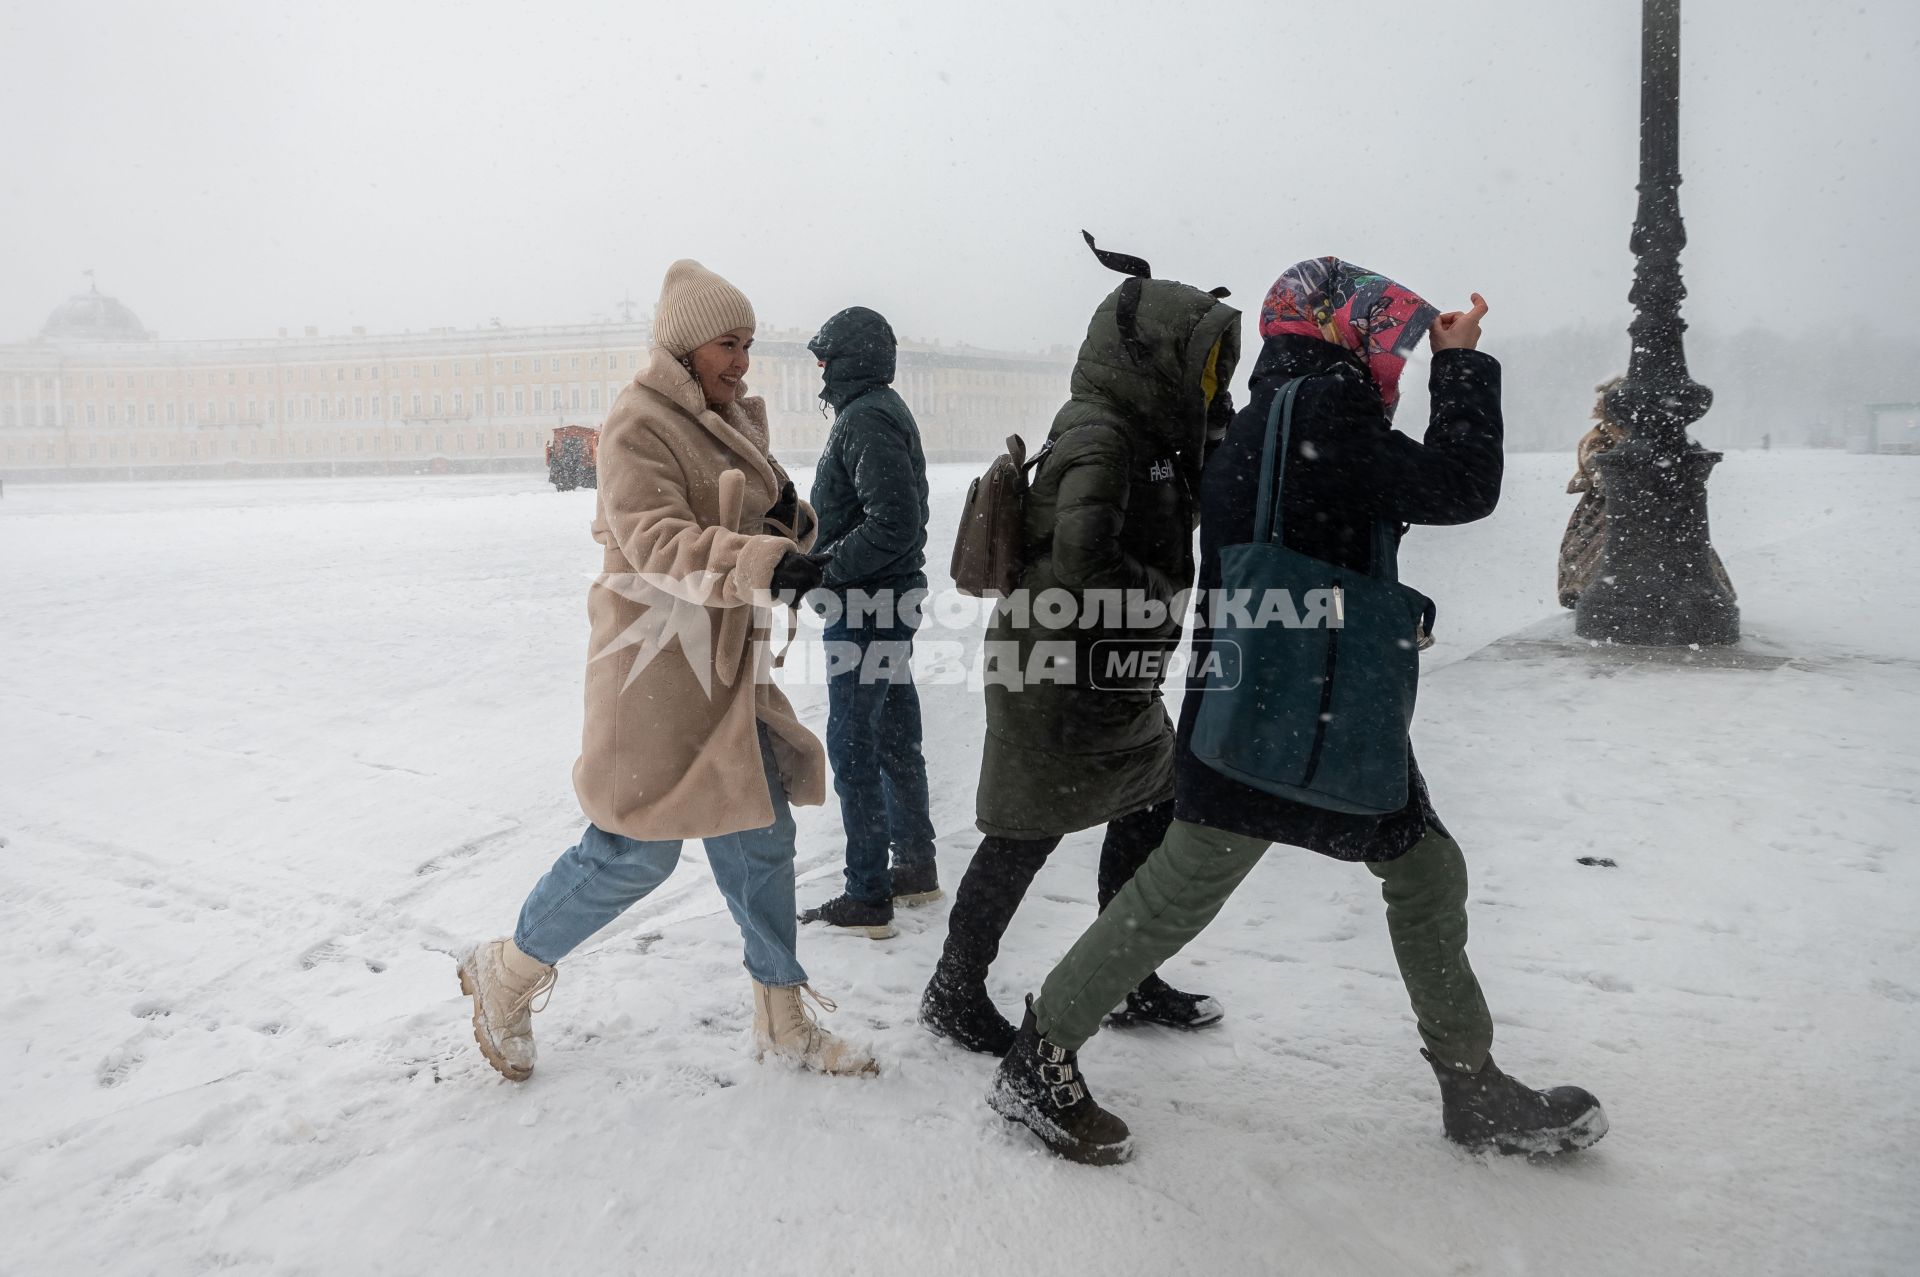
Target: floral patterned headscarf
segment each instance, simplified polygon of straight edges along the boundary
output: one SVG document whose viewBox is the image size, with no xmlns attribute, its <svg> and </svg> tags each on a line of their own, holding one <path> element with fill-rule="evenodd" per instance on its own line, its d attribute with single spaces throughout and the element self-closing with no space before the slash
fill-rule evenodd
<svg viewBox="0 0 1920 1277">
<path fill-rule="evenodd" d="M 1407 358 L 1438 316 L 1438 310 L 1400 284 L 1380 274 L 1330 256 L 1305 260 L 1288 268 L 1270 289 L 1261 308 L 1260 331 L 1263 339 L 1289 333 L 1317 338 L 1349 349 L 1363 358 L 1391 418 L 1399 397 L 1399 379 Z"/>
</svg>

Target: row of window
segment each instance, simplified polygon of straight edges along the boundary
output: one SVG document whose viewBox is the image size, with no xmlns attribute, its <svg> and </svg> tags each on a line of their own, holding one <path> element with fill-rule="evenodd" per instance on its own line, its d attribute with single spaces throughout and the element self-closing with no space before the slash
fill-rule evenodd
<svg viewBox="0 0 1920 1277">
<path fill-rule="evenodd" d="M 468 452 L 468 432 L 455 433 L 418 431 L 392 434 L 390 448 L 387 435 L 373 432 L 340 436 L 337 452 L 444 453 L 451 436 L 454 452 Z M 99 441 L 66 444 L 65 451 L 67 461 L 90 461 L 140 461 L 141 445 L 134 441 L 109 440 L 103 450 Z M 231 438 L 223 450 L 221 439 L 205 440 L 204 456 L 281 456 L 280 438 L 255 436 Z M 185 440 L 176 445 L 174 441 L 150 441 L 144 446 L 147 460 L 199 459 L 203 454 L 202 440 Z M 6 446 L 5 461 L 59 462 L 61 449 L 59 444 Z M 325 440 L 308 437 L 286 441 L 286 455 L 329 455 Z M 508 451 L 510 432 L 500 430 L 491 435 L 495 451 Z M 484 452 L 489 450 L 489 432 L 472 432 L 473 450 Z M 529 448 L 527 431 L 511 432 L 512 448 L 523 450 Z M 536 434 L 534 447 L 541 442 Z"/>
<path fill-rule="evenodd" d="M 450 438 L 454 454 L 472 451 L 481 453 L 538 450 L 549 436 L 546 430 L 458 430 L 364 431 L 337 436 L 338 448 L 327 447 L 336 437 L 307 435 L 283 441 L 281 437 L 251 433 L 219 438 L 98 440 L 13 444 L 4 445 L 5 462 L 60 462 L 63 451 L 68 462 L 138 462 L 144 453 L 146 460 L 185 460 L 251 457 L 334 456 L 371 453 L 392 455 L 445 453 Z M 817 448 L 826 432 L 824 425 L 783 430 L 782 447 Z M 950 427 L 927 434 L 929 445 L 960 446 L 965 443 L 984 444 L 986 439 L 965 440 Z"/>
<path fill-rule="evenodd" d="M 244 370 L 244 384 L 255 385 L 257 372 L 261 384 L 325 381 L 330 370 L 334 381 L 391 379 L 403 376 L 402 365 L 335 366 L 331 368 L 312 366 Z M 619 371 L 623 357 L 616 353 L 543 357 L 504 357 L 491 360 L 493 375 L 522 374 L 531 366 L 532 373 L 574 371 L 586 370 L 599 372 L 603 365 L 609 371 Z M 89 371 L 79 375 L 84 389 L 136 389 L 142 384 L 150 390 L 175 385 L 194 387 L 197 373 L 190 371 L 173 374 L 158 372 L 98 373 Z M 453 376 L 484 376 L 487 361 L 478 359 L 447 362 Z M 425 367 L 432 377 L 441 377 L 442 362 L 408 364 L 412 378 L 420 378 Z M 224 370 L 224 385 L 240 385 L 241 370 Z M 55 376 L 44 374 L 38 377 L 39 389 L 53 391 Z M 204 385 L 220 385 L 221 370 L 205 372 Z M 74 391 L 76 381 L 71 373 L 61 378 L 63 390 Z M 627 355 L 624 361 L 628 369 L 638 368 L 639 356 Z M 22 378 L 22 385 L 32 389 L 34 377 Z"/>
<path fill-rule="evenodd" d="M 325 382 L 330 370 L 334 381 L 394 379 L 402 376 L 402 366 L 355 366 L 272 368 L 257 370 L 261 384 Z M 85 372 L 79 376 L 84 389 L 157 389 L 180 386 L 191 388 L 196 385 L 196 374 L 190 371 L 174 374 L 149 371 L 144 373 Z M 1014 389 L 1038 374 L 960 370 L 941 370 L 941 389 Z M 491 360 L 493 376 L 520 375 L 529 370 L 534 374 L 582 371 L 583 356 L 498 358 Z M 485 377 L 487 360 L 460 361 L 408 365 L 412 378 L 421 378 L 424 367 L 432 378 L 440 378 L 443 366 L 450 368 L 452 377 Z M 926 372 L 903 371 L 901 388 L 916 383 L 926 388 L 933 379 Z M 586 372 L 600 371 L 603 355 L 585 355 Z M 604 356 L 607 371 L 619 371 L 623 357 L 610 353 Z M 46 373 L 37 378 L 41 391 L 53 391 L 55 376 Z M 224 370 L 224 385 L 241 385 L 239 370 Z M 16 380 L 15 389 L 32 389 L 36 378 L 30 375 Z M 203 383 L 210 387 L 220 383 L 220 371 L 208 371 Z M 74 374 L 61 377 L 63 391 L 76 391 Z M 256 369 L 244 372 L 244 384 L 256 385 Z M 627 368 L 638 368 L 638 355 L 625 356 Z"/>
<path fill-rule="evenodd" d="M 284 420 L 290 422 L 392 420 L 426 417 L 470 417 L 488 412 L 487 390 L 475 389 L 470 402 L 465 392 L 377 396 L 288 396 L 284 401 L 245 399 L 226 399 L 223 413 L 218 400 L 186 401 L 66 404 L 63 411 L 41 404 L 37 414 L 32 407 L 0 404 L 0 428 L 120 425 L 173 425 L 258 424 Z M 600 414 L 603 402 L 610 407 L 620 388 L 614 385 L 592 387 L 495 387 L 491 394 L 492 416 L 577 412 Z M 967 414 L 1045 411 L 1053 399 L 1028 396 L 1015 403 L 1011 397 L 945 394 L 913 403 L 922 414 Z M 817 401 L 796 388 L 780 386 L 775 389 L 775 407 L 790 413 L 802 413 L 817 407 Z"/>
<path fill-rule="evenodd" d="M 225 399 L 223 419 L 218 400 L 204 400 L 204 416 L 198 401 L 145 401 L 143 415 L 137 403 L 65 404 L 63 413 L 44 403 L 36 415 L 32 407 L 0 404 L 0 427 L 78 425 L 162 423 L 210 424 L 273 421 L 280 400 L 244 400 Z M 413 392 L 410 396 L 288 396 L 284 401 L 285 421 L 358 420 L 412 416 L 467 416 L 469 399 L 465 391 L 455 390 L 449 394 Z M 603 401 L 603 386 L 494 387 L 491 398 L 494 415 L 574 411 L 600 411 Z M 483 413 L 488 409 L 486 388 L 475 388 L 471 397 L 472 413 Z M 610 404 L 620 388 L 616 385 L 605 386 L 605 402 Z"/>
</svg>

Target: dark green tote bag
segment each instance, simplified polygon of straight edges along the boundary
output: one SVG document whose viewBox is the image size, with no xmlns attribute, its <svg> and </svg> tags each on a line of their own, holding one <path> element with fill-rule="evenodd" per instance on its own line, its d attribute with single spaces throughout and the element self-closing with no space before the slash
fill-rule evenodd
<svg viewBox="0 0 1920 1277">
<path fill-rule="evenodd" d="M 1284 512 L 1279 508 L 1295 402 L 1302 378 L 1295 378 L 1276 393 L 1267 421 L 1252 540 L 1221 551 L 1222 590 L 1252 600 L 1242 609 L 1214 608 L 1212 642 L 1219 660 L 1210 661 L 1190 746 L 1202 763 L 1243 784 L 1317 809 L 1379 816 L 1399 811 L 1408 801 L 1408 732 L 1414 711 L 1422 633 L 1432 625 L 1433 605 L 1425 596 L 1397 582 L 1396 539 L 1385 520 L 1374 524 L 1374 575 L 1334 565 L 1289 549 L 1282 543 Z M 1261 604 L 1276 590 L 1289 596 Z"/>
</svg>

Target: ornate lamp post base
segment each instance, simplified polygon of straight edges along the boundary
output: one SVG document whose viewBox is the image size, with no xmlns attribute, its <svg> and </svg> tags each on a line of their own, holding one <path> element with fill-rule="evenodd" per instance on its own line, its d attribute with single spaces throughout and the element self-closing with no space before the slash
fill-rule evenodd
<svg viewBox="0 0 1920 1277">
<path fill-rule="evenodd" d="M 1594 459 L 1606 497 L 1609 535 L 1603 569 L 1582 594 L 1575 611 L 1575 631 L 1580 637 L 1621 643 L 1664 646 L 1733 644 L 1739 640 L 1739 608 L 1713 571 L 1708 524 L 1707 478 L 1722 456 L 1695 446 L 1671 455 L 1644 438 L 1634 437 Z"/>
</svg>

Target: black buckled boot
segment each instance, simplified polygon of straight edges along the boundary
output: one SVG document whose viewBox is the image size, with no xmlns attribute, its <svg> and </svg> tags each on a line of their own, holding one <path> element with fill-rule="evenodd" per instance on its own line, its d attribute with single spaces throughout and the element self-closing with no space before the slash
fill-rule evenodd
<svg viewBox="0 0 1920 1277">
<path fill-rule="evenodd" d="M 1078 1072 L 1076 1054 L 1049 1042 L 1040 1036 L 1029 996 L 1023 1022 L 996 1075 L 986 1100 L 996 1113 L 1029 1129 L 1048 1149 L 1064 1159 L 1088 1165 L 1112 1165 L 1128 1161 L 1132 1154 L 1130 1131 L 1123 1120 L 1100 1107 L 1091 1096 Z"/>
<path fill-rule="evenodd" d="M 1504 1154 L 1551 1155 L 1590 1147 L 1606 1134 L 1610 1125 L 1596 1097 L 1579 1087 L 1562 1086 L 1543 1091 L 1531 1089 L 1502 1072 L 1490 1057 L 1478 1072 L 1469 1074 L 1444 1067 L 1424 1047 L 1421 1052 L 1436 1073 L 1443 1097 L 1443 1124 L 1446 1138 L 1476 1151 L 1492 1148 Z"/>
</svg>

